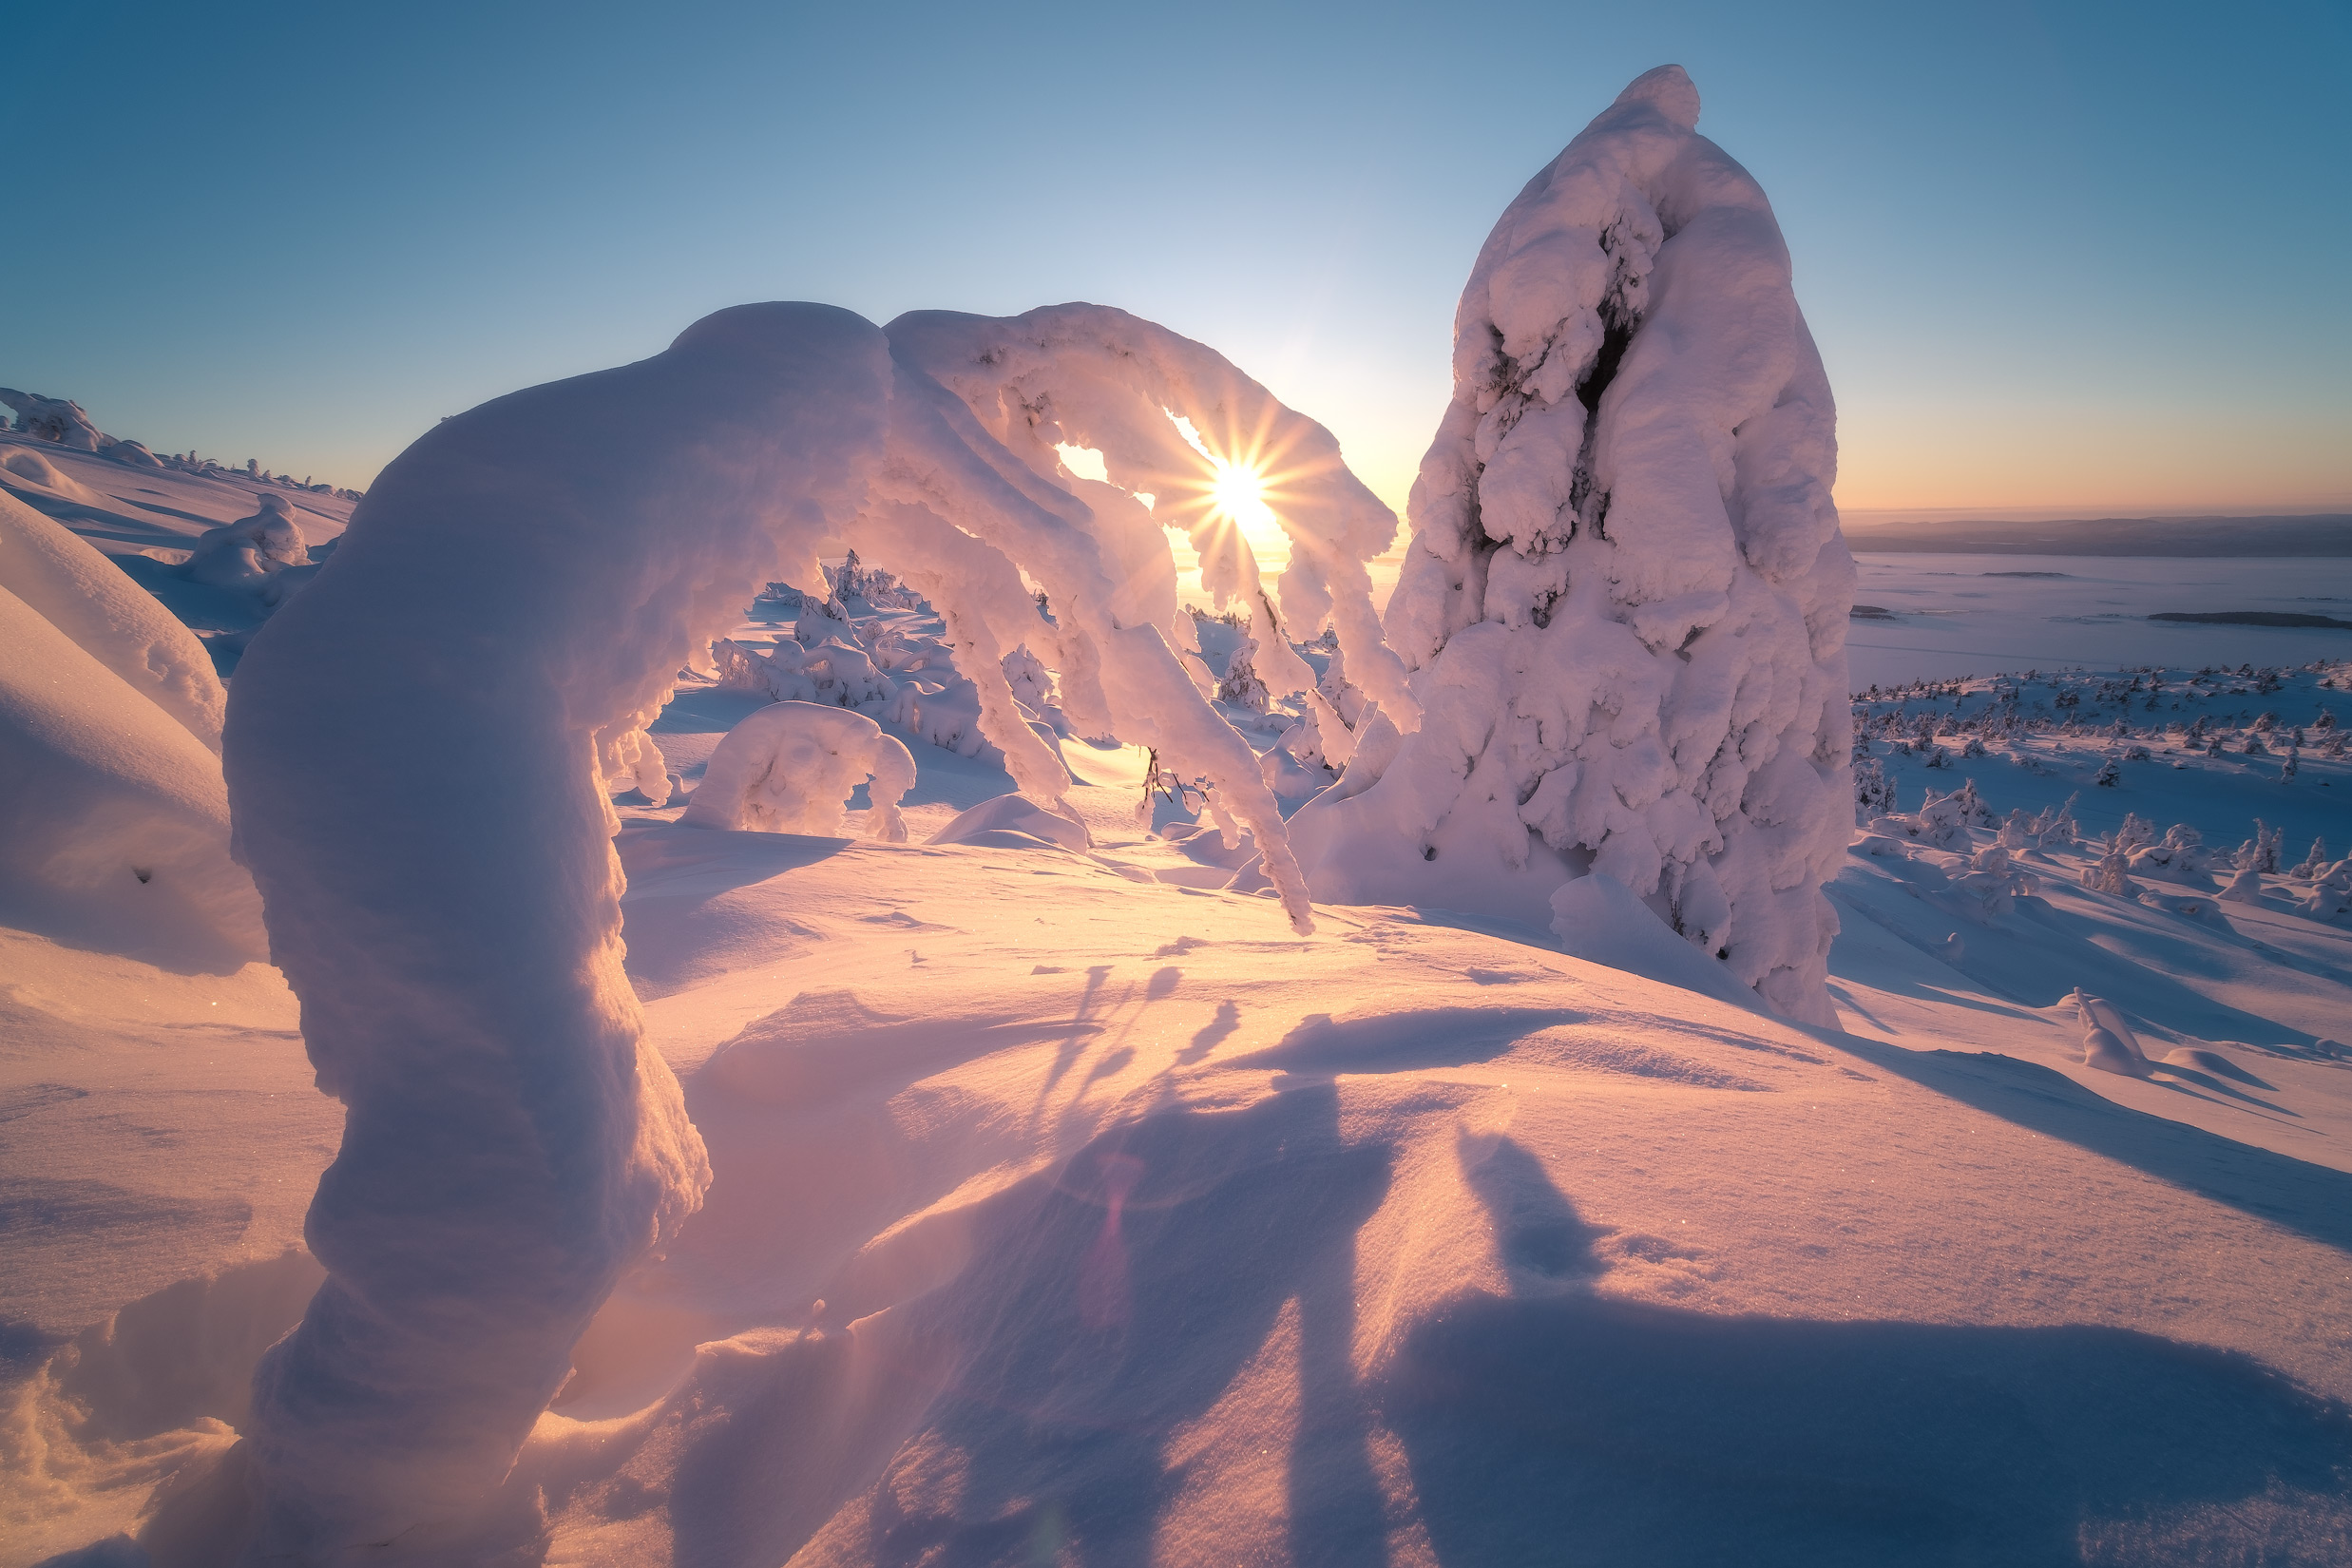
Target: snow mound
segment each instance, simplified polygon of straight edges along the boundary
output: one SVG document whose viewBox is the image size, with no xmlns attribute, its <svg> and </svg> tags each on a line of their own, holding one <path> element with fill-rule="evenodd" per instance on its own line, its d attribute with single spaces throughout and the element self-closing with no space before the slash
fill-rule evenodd
<svg viewBox="0 0 2352 1568">
<path fill-rule="evenodd" d="M 2168 1052 L 2163 1059 L 2166 1063 L 2182 1066 L 2259 1088 L 2269 1089 L 2273 1086 L 2221 1052 L 2208 1048 L 2182 1046 Z"/>
<path fill-rule="evenodd" d="M 62 471 L 39 450 L 20 446 L 0 447 L 0 485 L 15 488 L 31 487 L 54 496 L 86 505 L 99 505 L 100 498 L 86 487 Z"/>
<path fill-rule="evenodd" d="M 107 458 L 129 467 L 160 469 L 165 467 L 162 460 L 142 442 L 125 439 L 116 441 L 105 447 L 103 453 Z"/>
<path fill-rule="evenodd" d="M 928 838 L 930 845 L 984 844 L 1001 848 L 1019 848 L 1050 845 L 1080 853 L 1092 848 L 1092 836 L 1083 823 L 1044 809 L 1016 793 L 991 798 L 963 812 Z"/>
<path fill-rule="evenodd" d="M 12 924 L 85 947 L 231 969 L 266 952 L 254 884 L 230 856 L 230 816 L 219 758 L 190 728 L 9 588 L 0 590 L 0 790 L 10 806 L 0 816 L 0 893 Z M 84 635 L 98 628 L 99 613 L 76 616 Z M 12 567 L 24 559 L 14 547 L 31 533 L 10 538 Z M 34 582 L 35 590 L 56 588 L 55 576 Z"/>
<path fill-rule="evenodd" d="M 255 514 L 201 533 L 182 570 L 190 580 L 212 586 L 234 588 L 263 588 L 265 592 L 277 574 L 308 563 L 307 546 L 290 503 L 280 495 L 260 495 Z"/>
<path fill-rule="evenodd" d="M 1414 535 L 1386 624 L 1428 719 L 1408 737 L 1371 720 L 1342 783 L 1293 819 L 1292 833 L 1318 897 L 1339 902 L 1431 902 L 1520 917 L 1588 868 L 1615 876 L 1698 949 L 1791 1017 L 1827 1023 L 1826 952 L 1838 923 L 1820 888 L 1836 870 L 1848 831 L 1850 777 L 1845 641 L 1855 574 L 1832 504 L 1834 407 L 1822 365 L 1791 291 L 1789 258 L 1765 196 L 1745 170 L 1694 130 L 1697 95 L 1679 67 L 1663 67 L 1634 83 L 1506 210 L 1477 258 L 1456 318 L 1453 397 L 1415 485 L 1407 516 Z"/>
<path fill-rule="evenodd" d="M 2076 990 L 2074 997 L 2082 1027 L 2083 1064 L 2130 1077 L 2147 1077 L 2151 1069 L 2139 1042 L 2118 1009 L 2103 999 Z"/>
<path fill-rule="evenodd" d="M 870 836 L 904 843 L 908 832 L 897 803 L 916 780 L 915 763 L 906 746 L 864 716 L 840 708 L 795 700 L 779 702 L 747 716 L 719 742 L 680 821 L 692 826 L 824 836 L 840 832 L 847 796 L 870 778 Z"/>
<path fill-rule="evenodd" d="M 1730 1002 L 1752 1004 L 1755 997 L 1681 938 L 1615 877 L 1601 870 L 1562 883 L 1552 895 L 1552 930 L 1569 955 Z"/>
<path fill-rule="evenodd" d="M 56 523 L 0 491 L 0 584 L 116 676 L 186 727 L 207 748 L 218 753 L 226 697 L 206 650 L 186 626 L 88 544 Z"/>
</svg>

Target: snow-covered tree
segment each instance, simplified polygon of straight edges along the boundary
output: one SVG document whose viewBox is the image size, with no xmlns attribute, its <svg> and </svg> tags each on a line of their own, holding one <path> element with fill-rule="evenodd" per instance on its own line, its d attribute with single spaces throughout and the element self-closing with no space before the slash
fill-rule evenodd
<svg viewBox="0 0 2352 1568">
<path fill-rule="evenodd" d="M 1587 871 L 1611 874 L 1692 943 L 1788 1015 L 1826 1023 L 1826 962 L 1836 920 L 1823 892 L 1850 832 L 1849 719 L 1845 642 L 1855 573 L 1833 508 L 1834 408 L 1822 365 L 1792 293 L 1789 258 L 1764 194 L 1745 170 L 1696 130 L 1698 95 L 1677 66 L 1640 77 L 1512 201 L 1479 255 L 1456 316 L 1453 397 L 1411 494 L 1412 541 L 1386 625 L 1427 717 L 1413 735 L 1371 719 L 1342 782 L 1297 815 L 1291 832 L 1317 895 L 1334 901 L 1430 902 L 1540 923 L 1556 890 Z"/>
<path fill-rule="evenodd" d="M 1152 514 L 1107 484 L 1082 496 L 1038 432 L 1062 428 L 1182 514 L 1181 484 L 1211 490 L 1214 466 L 1175 425 L 1261 431 L 1291 460 L 1292 564 L 1274 592 L 1242 542 L 1214 539 L 1223 580 L 1248 590 L 1266 623 L 1337 627 L 1357 682 L 1392 712 L 1411 713 L 1401 669 L 1381 645 L 1364 563 L 1386 545 L 1395 521 L 1340 464 L 1336 442 L 1206 348 L 1122 314 L 1081 305 L 1007 321 L 917 317 L 885 331 L 832 307 L 764 303 L 707 316 L 649 360 L 507 395 L 436 426 L 383 470 L 333 556 L 246 654 L 228 704 L 224 757 L 240 853 L 261 893 L 273 955 L 296 992 L 320 1088 L 345 1101 L 344 1140 L 314 1200 L 305 1233 L 329 1277 L 258 1372 L 246 1440 L 259 1560 L 333 1560 L 480 1504 L 566 1374 L 572 1345 L 619 1278 L 698 1207 L 709 1165 L 623 972 L 614 794 L 668 787 L 648 725 L 761 581 L 820 582 L 819 542 L 849 537 L 894 564 L 943 614 L 980 717 L 1024 794 L 1050 803 L 1070 776 L 1022 717 L 1003 661 L 1015 647 L 1046 647 L 1078 724 L 1142 744 L 1236 836 L 1247 830 L 1297 927 L 1310 928 L 1305 890 L 1256 754 L 1199 693 L 1177 655 L 1173 563 Z M 831 804 L 774 772 L 791 736 L 740 749 L 731 813 L 820 812 Z M 859 765 L 896 777 L 896 758 L 834 750 L 827 788 Z M 420 768 L 462 771 L 466 788 L 419 787 Z"/>
<path fill-rule="evenodd" d="M 1224 673 L 1219 679 L 1214 695 L 1217 700 L 1253 712 L 1264 713 L 1271 705 L 1272 698 L 1263 680 L 1256 672 L 1252 660 L 1257 647 L 1254 640 L 1245 634 L 1229 657 Z"/>
</svg>

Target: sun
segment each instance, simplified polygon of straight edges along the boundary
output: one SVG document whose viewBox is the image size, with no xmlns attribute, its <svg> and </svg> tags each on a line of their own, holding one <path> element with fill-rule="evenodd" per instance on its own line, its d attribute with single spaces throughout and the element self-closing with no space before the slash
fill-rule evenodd
<svg viewBox="0 0 2352 1568">
<path fill-rule="evenodd" d="M 1274 515 L 1265 500 L 1266 477 L 1252 467 L 1213 456 L 1214 477 L 1211 488 L 1211 500 L 1215 508 L 1241 525 L 1246 531 L 1254 534 L 1264 526 L 1275 523 Z"/>
</svg>

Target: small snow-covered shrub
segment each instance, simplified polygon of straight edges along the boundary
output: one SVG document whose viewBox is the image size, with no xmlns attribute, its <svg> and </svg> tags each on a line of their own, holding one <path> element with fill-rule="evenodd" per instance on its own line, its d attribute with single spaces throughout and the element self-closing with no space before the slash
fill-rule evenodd
<svg viewBox="0 0 2352 1568">
<path fill-rule="evenodd" d="M 869 835 L 902 843 L 908 835 L 897 803 L 917 778 L 914 762 L 906 746 L 866 717 L 838 707 L 801 701 L 781 701 L 748 715 L 721 738 L 680 820 L 691 826 L 827 836 L 839 833 L 847 798 L 858 785 L 870 781 Z"/>
<path fill-rule="evenodd" d="M 2328 862 L 2323 837 L 2315 837 L 2304 860 L 2286 873 L 2297 880 L 2314 881 Z"/>
<path fill-rule="evenodd" d="M 1252 656 L 1258 647 L 1255 640 L 1244 634 L 1229 658 L 1225 671 L 1218 682 L 1214 694 L 1216 700 L 1255 713 L 1264 713 L 1272 704 L 1272 696 L 1253 666 Z"/>
<path fill-rule="evenodd" d="M 2254 837 L 2242 843 L 2233 858 L 2233 864 L 2240 870 L 2251 869 L 2259 871 L 2273 872 L 2278 871 L 2284 832 L 2283 828 L 2269 828 L 2258 817 L 2255 822 L 2256 832 Z"/>
<path fill-rule="evenodd" d="M 767 652 L 728 639 L 713 642 L 712 652 L 721 686 L 766 695 L 777 701 L 798 700 L 851 709 L 889 698 L 894 686 L 850 635 L 830 637 L 812 648 L 794 641 L 782 641 Z"/>
<path fill-rule="evenodd" d="M 2241 865 L 2236 870 L 2231 880 L 2219 895 L 2223 901 L 2243 904 L 2260 904 L 2262 894 L 2261 872 L 2253 865 Z"/>
<path fill-rule="evenodd" d="M 949 671 L 931 676 L 913 676 L 897 683 L 895 692 L 880 711 L 882 717 L 935 746 L 965 756 L 1001 762 L 1004 754 L 989 740 L 985 731 L 981 697 L 976 683 Z"/>
<path fill-rule="evenodd" d="M 1002 664 L 1014 698 L 1034 713 L 1041 713 L 1056 704 L 1056 695 L 1053 679 L 1043 662 L 1023 644 L 1016 647 L 1003 658 Z"/>
<path fill-rule="evenodd" d="M 1971 842 L 1968 835 L 1969 807 L 1958 791 L 1940 796 L 1930 791 L 1915 819 L 1914 836 L 1931 847 L 1955 851 L 1967 850 Z"/>
<path fill-rule="evenodd" d="M 267 584 L 274 575 L 308 562 L 307 547 L 290 502 L 278 495 L 260 496 L 255 514 L 208 530 L 199 537 L 192 553 L 180 570 L 192 581 L 218 587 L 255 588 Z"/>
<path fill-rule="evenodd" d="M 2084 887 L 2092 890 L 2128 898 L 2136 896 L 2138 889 L 2128 875 L 2129 860 L 2127 852 L 2120 849 L 2110 849 L 2094 864 L 2085 869 L 2082 879 Z"/>
<path fill-rule="evenodd" d="M 1867 821 L 1874 817 L 1894 813 L 1898 804 L 1894 785 L 1887 777 L 1883 763 L 1874 756 L 1858 763 L 1854 771 L 1857 821 Z"/>
</svg>

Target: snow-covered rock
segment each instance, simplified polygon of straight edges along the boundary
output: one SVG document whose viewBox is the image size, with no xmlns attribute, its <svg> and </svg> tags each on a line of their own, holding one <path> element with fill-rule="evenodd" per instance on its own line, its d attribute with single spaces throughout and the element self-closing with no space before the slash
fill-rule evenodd
<svg viewBox="0 0 2352 1568">
<path fill-rule="evenodd" d="M 1697 947 L 1789 1015 L 1826 1023 L 1826 958 L 1837 922 L 1820 888 L 1835 871 L 1851 819 L 1845 639 L 1855 572 L 1832 504 L 1834 407 L 1821 363 L 1791 291 L 1788 256 L 1764 195 L 1745 170 L 1695 131 L 1699 99 L 1679 67 L 1640 77 L 1510 204 L 1478 258 L 1455 320 L 1454 395 L 1412 493 L 1413 542 L 1386 624 L 1427 719 L 1410 736 L 1372 719 L 1346 777 L 1294 819 L 1292 833 L 1318 897 L 1343 902 L 1427 902 L 1533 920 L 1560 883 L 1594 869 L 1615 876 Z"/>
</svg>

